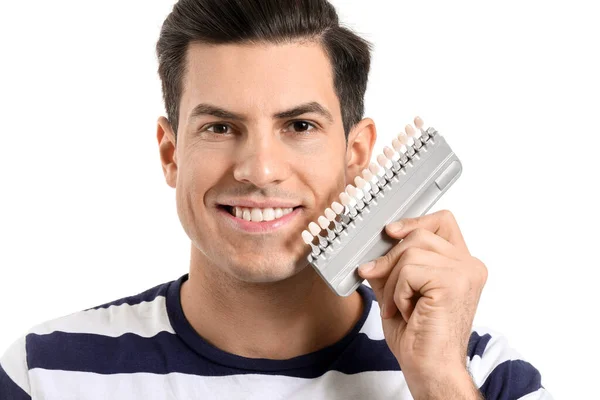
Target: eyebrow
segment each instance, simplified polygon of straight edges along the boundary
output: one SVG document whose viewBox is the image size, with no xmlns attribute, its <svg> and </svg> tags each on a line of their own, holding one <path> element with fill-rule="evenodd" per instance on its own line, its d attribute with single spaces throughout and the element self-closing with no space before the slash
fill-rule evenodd
<svg viewBox="0 0 600 400">
<path fill-rule="evenodd" d="M 332 115 L 324 106 L 314 101 L 301 104 L 291 109 L 275 113 L 272 118 L 280 119 L 293 118 L 304 114 L 311 113 L 318 114 L 327 119 L 330 123 L 334 121 Z M 210 104 L 202 103 L 196 106 L 192 111 L 189 118 L 189 121 L 203 115 L 209 115 L 225 119 L 244 121 L 247 119 L 244 116 Z"/>
</svg>

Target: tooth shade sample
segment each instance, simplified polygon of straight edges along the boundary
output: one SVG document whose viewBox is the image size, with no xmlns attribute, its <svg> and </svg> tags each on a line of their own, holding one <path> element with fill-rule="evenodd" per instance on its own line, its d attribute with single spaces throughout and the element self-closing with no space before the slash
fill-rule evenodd
<svg viewBox="0 0 600 400">
<path fill-rule="evenodd" d="M 369 169 L 372 174 L 380 176 L 383 176 L 384 172 L 376 163 L 373 162 L 369 164 Z"/>
<path fill-rule="evenodd" d="M 307 244 L 311 244 L 313 240 L 314 237 L 306 230 L 305 229 L 302 233 L 302 237 L 303 241 Z"/>
<path fill-rule="evenodd" d="M 377 156 L 377 161 L 380 165 L 382 167 L 390 169 L 392 166 L 392 164 L 390 160 L 382 154 L 381 154 Z"/>
<path fill-rule="evenodd" d="M 405 127 L 405 131 L 407 135 L 408 136 L 410 137 L 415 136 L 416 132 L 412 125 L 408 124 Z"/>
<path fill-rule="evenodd" d="M 275 214 L 275 218 L 279 218 L 283 216 L 283 210 L 280 208 L 276 208 L 274 212 Z"/>
<path fill-rule="evenodd" d="M 234 209 L 236 219 L 237 218 L 242 218 L 243 214 L 242 210 L 238 207 L 233 207 Z"/>
<path fill-rule="evenodd" d="M 324 212 L 325 216 L 329 221 L 333 221 L 336 217 L 336 213 L 330 208 L 326 208 Z"/>
<path fill-rule="evenodd" d="M 397 161 L 400 157 L 398 153 L 397 153 L 389 147 L 385 146 L 383 150 L 384 151 L 384 155 L 390 160 L 393 161 Z"/>
<path fill-rule="evenodd" d="M 346 190 L 349 195 L 357 199 L 361 199 L 364 197 L 364 193 L 359 189 L 358 189 L 351 185 L 348 185 Z"/>
<path fill-rule="evenodd" d="M 341 204 L 337 202 L 333 202 L 331 206 L 332 210 L 337 214 L 341 214 L 344 210 L 344 208 Z"/>
<path fill-rule="evenodd" d="M 351 207 L 355 207 L 356 205 L 356 200 L 349 196 L 346 192 L 342 192 L 341 194 L 340 192 L 340 199 L 343 205 L 346 206 Z"/>
<path fill-rule="evenodd" d="M 318 221 L 319 224 L 322 229 L 327 229 L 330 223 L 328 219 L 323 216 L 319 216 Z"/>
<path fill-rule="evenodd" d="M 320 233 L 321 229 L 315 222 L 311 222 L 308 226 L 309 230 L 312 235 L 316 236 Z"/>
<path fill-rule="evenodd" d="M 417 128 L 417 129 L 422 130 L 423 128 L 424 123 L 422 119 L 418 116 L 416 116 L 414 120 L 414 123 Z"/>
<path fill-rule="evenodd" d="M 392 145 L 395 150 L 399 153 L 406 153 L 407 149 L 405 145 L 404 145 L 397 139 L 393 139 L 392 141 Z"/>
<path fill-rule="evenodd" d="M 370 184 L 364 179 L 359 176 L 355 177 L 355 183 L 358 188 L 364 191 L 369 191 L 371 188 Z"/>
<path fill-rule="evenodd" d="M 397 138 L 400 143 L 406 145 L 408 144 L 408 139 L 409 139 L 407 135 L 403 132 L 399 133 L 401 134 L 398 134 Z"/>
</svg>

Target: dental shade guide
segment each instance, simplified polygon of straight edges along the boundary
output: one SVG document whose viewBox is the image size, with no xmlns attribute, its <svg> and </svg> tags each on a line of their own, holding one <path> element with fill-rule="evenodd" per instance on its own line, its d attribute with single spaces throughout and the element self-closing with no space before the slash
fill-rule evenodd
<svg viewBox="0 0 600 400">
<path fill-rule="evenodd" d="M 354 179 L 355 186 L 348 185 L 339 197 L 339 202 L 334 202 L 318 220 L 319 224 L 311 222 L 307 230 L 302 232 L 303 241 L 312 248 L 307 257 L 308 261 L 334 292 L 341 296 L 347 296 L 354 292 L 363 281 L 357 270 L 359 266 L 386 254 L 398 241 L 389 237 L 384 230 L 386 225 L 403 218 L 419 217 L 425 214 L 459 177 L 462 171 L 462 164 L 441 135 L 432 127 L 423 130 L 423 122 L 418 116 L 415 120 L 416 131 L 410 124 L 392 142 L 392 147 L 386 146 L 381 154 L 376 157 L 377 163 L 373 163 Z"/>
</svg>

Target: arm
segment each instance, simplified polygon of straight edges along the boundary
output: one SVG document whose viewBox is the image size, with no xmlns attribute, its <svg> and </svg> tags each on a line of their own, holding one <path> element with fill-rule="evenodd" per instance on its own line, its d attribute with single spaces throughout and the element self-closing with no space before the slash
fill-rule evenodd
<svg viewBox="0 0 600 400">
<path fill-rule="evenodd" d="M 9 347 L 4 355 L 0 359 L 0 398 L 3 400 L 31 400 L 31 394 L 26 357 L 25 341 L 25 337 L 22 337 Z"/>
</svg>

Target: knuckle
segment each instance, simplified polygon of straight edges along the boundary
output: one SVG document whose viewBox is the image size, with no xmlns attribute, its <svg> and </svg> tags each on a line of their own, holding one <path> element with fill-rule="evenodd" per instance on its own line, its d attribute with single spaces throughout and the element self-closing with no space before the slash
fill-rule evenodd
<svg viewBox="0 0 600 400">
<path fill-rule="evenodd" d="M 455 221 L 455 218 L 453 214 L 450 210 L 446 209 L 444 209 L 439 211 L 441 218 L 448 221 Z"/>
<path fill-rule="evenodd" d="M 403 254 L 401 258 L 402 258 L 402 264 L 404 265 L 412 263 L 417 263 L 418 258 L 420 253 L 419 249 L 414 247 L 409 247 L 411 248 L 406 249 Z"/>
</svg>

